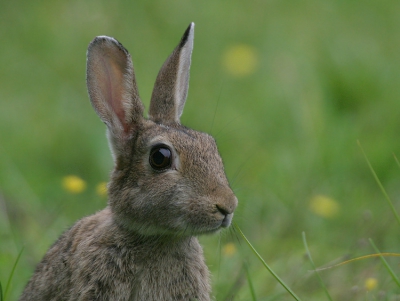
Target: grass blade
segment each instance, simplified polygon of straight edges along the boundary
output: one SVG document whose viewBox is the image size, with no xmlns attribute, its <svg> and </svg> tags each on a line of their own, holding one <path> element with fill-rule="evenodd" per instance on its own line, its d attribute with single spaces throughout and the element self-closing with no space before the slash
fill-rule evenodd
<svg viewBox="0 0 400 301">
<path fill-rule="evenodd" d="M 396 155 L 394 153 L 393 155 L 398 166 L 400 167 L 400 162 Z"/>
<path fill-rule="evenodd" d="M 287 286 L 284 282 L 268 265 L 260 255 L 255 249 L 243 233 L 236 223 L 235 222 L 234 226 L 240 234 L 250 248 L 256 256 L 262 263 L 264 266 L 270 273 L 285 289 L 295 300 L 300 301 L 302 300 Z"/>
<path fill-rule="evenodd" d="M 252 298 L 253 301 L 257 301 L 257 299 L 255 293 L 254 287 L 249 271 L 247 264 L 245 262 L 244 267 L 246 274 L 249 287 Z"/>
<path fill-rule="evenodd" d="M 307 255 L 313 269 L 317 276 L 320 283 L 320 284 L 325 292 L 325 293 L 327 297 L 330 301 L 333 301 L 322 279 L 320 275 L 317 270 L 310 253 L 306 239 L 306 235 L 305 232 L 302 232 L 303 243 L 306 250 Z"/>
<path fill-rule="evenodd" d="M 0 301 L 3 301 L 3 295 L 1 281 L 0 284 Z"/>
<path fill-rule="evenodd" d="M 357 261 L 367 259 L 384 256 L 382 257 L 400 257 L 400 253 L 380 253 L 378 254 L 370 254 L 361 256 L 344 261 L 334 265 L 318 268 L 317 267 L 316 271 L 321 271 L 330 269 L 338 267 Z"/>
<path fill-rule="evenodd" d="M 391 200 L 382 184 L 379 179 L 368 158 L 362 147 L 360 142 L 358 140 L 357 142 L 359 146 L 372 173 L 377 183 L 380 188 L 390 207 L 396 219 L 400 226 L 400 218 Z"/>
<path fill-rule="evenodd" d="M 382 261 L 389 273 L 392 277 L 393 281 L 400 287 L 400 282 L 398 278 L 390 267 L 386 260 L 374 243 L 372 239 L 369 239 L 369 241 L 370 243 L 377 253 L 379 253 L 381 261 Z"/>
<path fill-rule="evenodd" d="M 9 288 L 12 279 L 17 265 L 19 261 L 21 256 L 24 249 L 25 248 L 22 248 L 18 255 L 16 260 L 11 271 L 10 275 L 5 288 L 4 295 L 1 301 L 6 300 L 7 295 Z"/>
</svg>

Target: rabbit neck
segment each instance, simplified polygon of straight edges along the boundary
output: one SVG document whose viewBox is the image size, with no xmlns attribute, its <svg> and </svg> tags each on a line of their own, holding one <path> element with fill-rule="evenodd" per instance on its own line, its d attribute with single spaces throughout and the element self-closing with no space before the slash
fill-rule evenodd
<svg viewBox="0 0 400 301">
<path fill-rule="evenodd" d="M 209 300 L 211 289 L 209 282 L 209 272 L 203 258 L 203 251 L 196 237 L 186 237 L 183 239 L 167 243 L 165 240 L 152 242 L 152 247 L 149 252 L 148 245 L 140 252 L 136 254 L 138 276 L 135 287 L 135 300 L 173 300 Z"/>
<path fill-rule="evenodd" d="M 211 289 L 209 278 L 209 272 L 204 260 L 203 251 L 196 237 L 192 236 L 156 235 L 144 235 L 133 231 L 120 224 L 112 222 L 112 229 L 108 232 L 113 234 L 113 239 L 117 245 L 123 241 L 127 244 L 124 246 L 128 249 L 127 256 L 134 259 L 131 264 L 134 270 L 135 278 L 133 291 L 134 297 L 132 300 L 168 300 L 173 292 L 179 293 L 174 300 L 209 300 Z M 107 207 L 106 211 L 111 212 Z"/>
</svg>

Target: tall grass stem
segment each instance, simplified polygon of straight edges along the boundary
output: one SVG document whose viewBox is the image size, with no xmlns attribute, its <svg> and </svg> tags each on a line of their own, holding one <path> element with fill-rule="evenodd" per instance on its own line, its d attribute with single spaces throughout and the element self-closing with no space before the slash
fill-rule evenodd
<svg viewBox="0 0 400 301">
<path fill-rule="evenodd" d="M 11 271 L 10 275 L 7 282 L 4 293 L 4 296 L 3 296 L 1 301 L 6 300 L 7 295 L 11 282 L 12 279 L 17 265 L 19 261 L 21 256 L 24 249 L 25 248 L 22 248 L 19 253 Z"/>
<path fill-rule="evenodd" d="M 322 279 L 318 271 L 317 270 L 310 253 L 307 242 L 305 232 L 302 232 L 303 243 L 306 250 L 307 255 L 313 269 L 317 276 L 321 286 L 323 289 L 327 297 L 330 301 L 333 301 Z"/>
<path fill-rule="evenodd" d="M 400 167 L 400 162 L 396 155 L 394 153 L 393 155 L 395 160 L 398 166 Z"/>
<path fill-rule="evenodd" d="M 241 230 L 235 222 L 234 226 L 240 234 L 250 248 L 256 256 L 262 263 L 264 266 L 270 273 L 285 289 L 295 300 L 300 301 L 301 299 L 287 286 L 284 282 L 269 266 L 264 260 L 261 256 L 252 245 Z"/>
<path fill-rule="evenodd" d="M 369 241 L 372 246 L 379 255 L 382 262 L 388 271 L 392 278 L 395 283 L 396 281 L 397 286 L 400 287 L 400 282 L 398 278 L 390 267 L 386 260 L 380 251 L 376 246 L 371 238 L 370 237 Z"/>
<path fill-rule="evenodd" d="M 364 150 L 359 141 L 357 141 L 357 142 L 359 146 L 372 173 L 385 198 L 387 201 L 396 219 L 400 226 L 400 217 L 397 212 L 391 200 L 381 182 L 378 177 L 369 160 Z"/>
<path fill-rule="evenodd" d="M 251 277 L 248 267 L 249 266 L 245 263 L 244 262 L 244 267 L 246 274 L 249 287 L 252 298 L 253 301 L 257 301 L 257 300 L 253 283 Z"/>
</svg>

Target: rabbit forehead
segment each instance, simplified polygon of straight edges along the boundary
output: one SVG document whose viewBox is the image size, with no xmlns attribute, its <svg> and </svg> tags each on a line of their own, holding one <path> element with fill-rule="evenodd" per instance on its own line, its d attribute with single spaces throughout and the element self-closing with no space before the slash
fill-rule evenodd
<svg viewBox="0 0 400 301">
<path fill-rule="evenodd" d="M 212 159 L 214 157 L 219 157 L 216 143 L 213 137 L 206 133 L 200 132 L 181 126 L 170 127 L 161 125 L 162 126 L 157 126 L 156 130 L 152 130 L 153 134 L 148 136 L 147 145 L 149 147 L 161 143 L 171 147 L 177 151 L 179 155 L 183 155 L 187 154 L 201 156 L 199 157 Z"/>
</svg>

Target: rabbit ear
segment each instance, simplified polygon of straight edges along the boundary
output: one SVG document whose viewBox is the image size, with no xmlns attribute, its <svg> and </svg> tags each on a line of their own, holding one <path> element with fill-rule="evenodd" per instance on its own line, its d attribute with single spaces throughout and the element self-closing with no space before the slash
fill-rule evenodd
<svg viewBox="0 0 400 301">
<path fill-rule="evenodd" d="M 143 118 L 143 105 L 139 97 L 131 58 L 127 50 L 116 40 L 110 37 L 102 36 L 98 36 L 90 43 L 87 54 L 87 86 L 91 102 L 95 110 L 101 119 L 107 126 L 112 138 L 110 142 L 113 146 L 115 151 L 116 144 L 129 137 L 133 128 L 139 124 Z"/>
<path fill-rule="evenodd" d="M 179 123 L 187 95 L 189 83 L 189 73 L 191 61 L 191 56 L 193 47 L 194 29 L 194 23 L 191 23 L 185 32 L 179 44 L 165 62 L 158 74 L 152 95 L 149 112 L 149 118 L 155 122 L 164 124 L 173 123 Z"/>
</svg>

